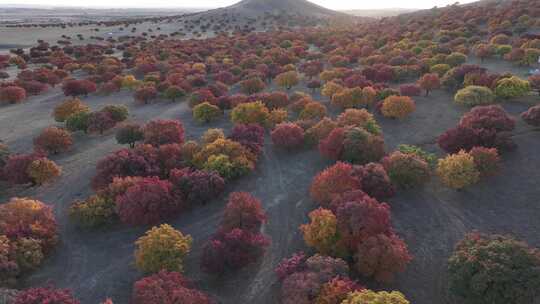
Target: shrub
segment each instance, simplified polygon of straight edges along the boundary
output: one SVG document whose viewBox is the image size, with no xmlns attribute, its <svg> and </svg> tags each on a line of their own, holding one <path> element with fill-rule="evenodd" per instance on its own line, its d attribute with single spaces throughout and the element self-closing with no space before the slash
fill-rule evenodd
<svg viewBox="0 0 540 304">
<path fill-rule="evenodd" d="M 220 233 L 214 237 L 203 246 L 203 252 L 201 258 L 201 267 L 204 272 L 215 274 L 221 274 L 228 270 L 236 270 L 255 262 L 258 258 L 264 254 L 265 249 L 269 244 L 269 240 L 261 234 L 236 228 L 228 232 Z"/>
<path fill-rule="evenodd" d="M 265 83 L 258 77 L 253 77 L 248 79 L 247 79 L 240 82 L 241 91 L 244 93 L 249 95 L 257 93 L 262 91 L 265 87 Z"/>
<path fill-rule="evenodd" d="M 218 172 L 224 179 L 231 179 L 239 177 L 254 169 L 255 165 L 256 156 L 239 143 L 228 139 L 219 139 L 205 146 L 193 156 L 193 161 L 196 166 L 201 169 L 214 170 Z"/>
<path fill-rule="evenodd" d="M 315 145 L 319 143 L 319 141 L 327 137 L 333 129 L 337 128 L 337 123 L 331 119 L 327 117 L 325 117 L 314 125 L 305 131 L 305 136 L 304 136 L 306 144 L 310 145 Z"/>
<path fill-rule="evenodd" d="M 268 108 L 272 110 L 280 108 L 283 108 L 289 105 L 289 98 L 287 94 L 284 92 L 277 91 L 269 93 L 269 94 L 263 101 L 267 107 Z"/>
<path fill-rule="evenodd" d="M 520 97 L 525 95 L 531 90 L 528 81 L 520 79 L 519 77 L 513 76 L 509 78 L 503 78 L 496 82 L 496 86 L 494 92 L 496 96 L 502 98 L 506 99 Z"/>
<path fill-rule="evenodd" d="M 219 139 L 224 139 L 225 137 L 225 133 L 224 135 L 223 129 L 219 129 L 215 128 L 213 129 L 207 129 L 203 134 L 201 137 L 202 144 L 209 144 Z"/>
<path fill-rule="evenodd" d="M 50 181 L 60 176 L 61 174 L 61 168 L 52 161 L 44 157 L 35 160 L 31 162 L 27 170 L 28 175 L 32 180 L 33 184 L 41 185 Z"/>
<path fill-rule="evenodd" d="M 337 117 L 337 122 L 339 126 L 343 127 L 350 126 L 357 127 L 361 127 L 365 129 L 369 132 L 378 136 L 381 132 L 380 127 L 377 123 L 373 115 L 364 109 L 348 109 L 343 112 Z"/>
<path fill-rule="evenodd" d="M 33 161 L 38 159 L 42 156 L 35 154 L 19 154 L 9 156 L 5 165 L 3 168 L 3 176 L 9 183 L 14 184 L 26 184 L 34 182 L 32 178 L 28 173 L 28 170 Z"/>
<path fill-rule="evenodd" d="M 203 102 L 193 107 L 193 116 L 196 120 L 200 122 L 207 123 L 216 119 L 223 115 L 223 113 L 219 107 L 211 104 L 207 102 Z"/>
<path fill-rule="evenodd" d="M 440 77 L 442 77 L 447 71 L 451 69 L 450 65 L 446 64 L 438 64 L 431 66 L 430 71 L 431 73 L 435 73 L 436 74 Z"/>
<path fill-rule="evenodd" d="M 415 111 L 416 107 L 414 100 L 407 96 L 391 96 L 384 99 L 382 104 L 381 111 L 385 117 L 402 119 L 407 116 L 411 113 Z"/>
<path fill-rule="evenodd" d="M 249 231 L 255 233 L 260 231 L 262 224 L 266 222 L 267 217 L 260 201 L 249 193 L 245 192 L 234 192 L 229 195 L 227 204 L 224 211 L 221 226 L 221 232 L 227 232 L 236 229 L 241 229 L 245 231 Z"/>
<path fill-rule="evenodd" d="M 421 158 L 413 154 L 406 154 L 396 151 L 386 157 L 381 161 L 393 184 L 394 184 L 398 187 L 406 189 L 415 187 L 423 184 L 430 178 L 430 173 L 429 164 Z"/>
<path fill-rule="evenodd" d="M 115 138 L 119 144 L 129 144 L 131 148 L 134 148 L 136 142 L 144 140 L 144 133 L 142 128 L 139 124 L 131 123 L 130 124 L 126 124 L 119 128 L 116 133 Z"/>
<path fill-rule="evenodd" d="M 12 104 L 16 104 L 22 102 L 25 98 L 26 100 L 26 91 L 24 88 L 17 86 L 8 86 L 4 87 L 0 87 L 0 101 L 5 102 Z"/>
<path fill-rule="evenodd" d="M 452 67 L 456 67 L 466 62 L 468 58 L 467 57 L 465 54 L 457 52 L 454 52 L 452 53 L 446 57 L 446 63 Z"/>
<path fill-rule="evenodd" d="M 135 257 L 135 264 L 137 268 L 145 273 L 155 273 L 163 270 L 181 272 L 183 271 L 183 262 L 191 247 L 192 241 L 191 236 L 183 234 L 166 223 L 152 228 L 135 242 L 136 248 L 134 253 Z"/>
<path fill-rule="evenodd" d="M 110 224 L 116 216 L 114 200 L 97 195 L 93 195 L 83 201 L 77 201 L 70 206 L 69 213 L 71 218 L 73 218 L 76 223 L 82 227 L 91 228 L 101 227 Z"/>
<path fill-rule="evenodd" d="M 96 111 L 98 112 L 93 112 L 88 115 L 87 124 L 87 131 L 93 133 L 98 133 L 101 135 L 106 131 L 113 128 L 116 124 L 113 118 L 109 112 L 101 111 Z"/>
<path fill-rule="evenodd" d="M 475 166 L 479 172 L 481 177 L 496 175 L 500 169 L 500 158 L 498 152 L 496 148 L 475 147 L 468 153 L 473 157 Z"/>
<path fill-rule="evenodd" d="M 109 114 L 113 121 L 117 123 L 124 121 L 128 118 L 129 112 L 128 108 L 126 106 L 120 105 L 107 105 L 100 110 L 100 112 L 104 112 Z"/>
<path fill-rule="evenodd" d="M 436 165 L 437 159 L 436 155 L 433 153 L 429 153 L 420 148 L 420 147 L 412 145 L 400 144 L 398 147 L 398 151 L 399 151 L 405 154 L 413 154 L 427 162 L 430 166 L 430 167 L 434 167 Z"/>
<path fill-rule="evenodd" d="M 157 98 L 158 94 L 158 93 L 154 85 L 144 85 L 138 88 L 137 88 L 134 94 L 134 98 L 137 102 L 141 103 L 146 104 L 150 101 Z"/>
<path fill-rule="evenodd" d="M 345 261 L 328 257 L 318 255 L 314 255 L 305 261 L 304 265 L 300 270 L 289 275 L 283 280 L 281 296 L 283 304 L 289 304 L 300 303 L 304 304 L 313 303 L 314 299 L 321 291 L 324 284 L 337 277 L 345 277 L 348 273 L 348 267 Z"/>
<path fill-rule="evenodd" d="M 304 142 L 304 130 L 299 126 L 293 123 L 282 123 L 277 125 L 271 133 L 272 142 L 278 147 L 289 149 L 297 148 L 302 146 Z"/>
<path fill-rule="evenodd" d="M 264 143 L 264 129 L 260 126 L 256 124 L 247 124 L 249 125 L 241 124 L 236 124 L 233 128 L 229 137 L 232 140 L 239 143 L 251 151 L 254 155 L 258 155 L 261 153 Z"/>
<path fill-rule="evenodd" d="M 540 75 L 536 74 L 537 75 L 532 75 L 528 77 L 528 81 L 531 87 L 531 89 L 533 89 L 539 92 L 540 95 Z"/>
<path fill-rule="evenodd" d="M 386 171 L 382 165 L 377 163 L 368 163 L 366 165 L 354 168 L 354 174 L 359 178 L 361 186 L 360 189 L 366 193 L 370 196 L 380 201 L 382 201 L 395 195 L 395 188 L 392 183 Z"/>
<path fill-rule="evenodd" d="M 13 198 L 8 202 L 0 205 L 0 235 L 4 235 L 13 242 L 19 238 L 25 238 L 38 240 L 43 253 L 49 253 L 58 241 L 57 228 L 57 224 L 51 208 L 40 201 L 27 198 Z"/>
<path fill-rule="evenodd" d="M 426 92 L 425 96 L 428 96 L 430 92 L 434 89 L 438 89 L 440 87 L 441 83 L 440 84 L 439 74 L 435 73 L 426 73 L 428 74 L 424 74 L 418 81 L 418 84 L 421 88 L 425 90 Z"/>
<path fill-rule="evenodd" d="M 370 290 L 363 290 L 361 291 L 356 291 L 348 294 L 345 300 L 340 304 L 408 304 L 410 303 L 401 292 L 395 291 L 390 292 L 382 291 L 377 292 Z"/>
<path fill-rule="evenodd" d="M 88 129 L 89 123 L 90 113 L 88 112 L 78 112 L 69 116 L 66 120 L 66 127 L 70 132 L 82 131 L 86 133 Z"/>
<path fill-rule="evenodd" d="M 518 241 L 512 238 L 499 235 L 487 235 L 474 232 L 466 235 L 457 245 L 453 254 L 449 259 L 448 264 L 449 290 L 452 294 L 462 299 L 464 303 L 496 304 L 509 303 L 533 303 L 539 294 L 540 286 L 540 254 L 537 249 L 529 247 L 526 243 Z"/>
<path fill-rule="evenodd" d="M 325 117 L 327 113 L 327 111 L 326 107 L 322 104 L 318 102 L 308 102 L 303 108 L 299 114 L 299 119 L 304 120 L 314 119 L 315 120 L 319 120 Z"/>
<path fill-rule="evenodd" d="M 345 88 L 334 93 L 331 97 L 332 106 L 333 105 L 343 108 L 350 108 L 359 107 L 362 103 L 362 90 L 359 86 L 351 89 Z"/>
<path fill-rule="evenodd" d="M 475 106 L 489 104 L 493 103 L 495 99 L 495 95 L 493 93 L 489 88 L 481 86 L 470 85 L 460 90 L 456 93 L 454 97 L 454 101 L 458 104 L 466 106 Z"/>
<path fill-rule="evenodd" d="M 216 104 L 216 98 L 210 90 L 206 89 L 200 89 L 192 93 L 189 102 L 189 106 L 192 107 L 196 106 L 196 105 L 204 102 L 208 102 L 212 104 Z"/>
<path fill-rule="evenodd" d="M 363 164 L 374 161 L 380 160 L 384 155 L 384 140 L 379 136 L 374 135 L 361 128 L 356 127 L 354 128 L 349 128 L 346 130 L 343 142 L 343 151 L 340 159 L 357 164 Z"/>
<path fill-rule="evenodd" d="M 202 292 L 192 287 L 190 282 L 177 272 L 168 272 L 163 270 L 155 274 L 141 279 L 135 282 L 133 287 L 132 304 L 139 304 L 166 303 L 207 304 L 212 303 L 208 296 Z"/>
<path fill-rule="evenodd" d="M 367 237 L 364 241 L 359 244 L 354 257 L 355 263 L 355 267 L 359 272 L 365 276 L 373 276 L 377 281 L 384 282 L 391 282 L 394 278 L 394 274 L 405 270 L 406 266 L 412 259 L 408 252 L 406 244 L 398 237 L 394 234 L 387 235 L 385 234 L 378 234 L 373 236 Z"/>
<path fill-rule="evenodd" d="M 42 131 L 40 135 L 34 139 L 34 149 L 37 151 L 44 151 L 52 154 L 56 154 L 69 150 L 73 142 L 71 135 L 68 131 L 55 127 L 48 127 Z"/>
<path fill-rule="evenodd" d="M 54 108 L 53 115 L 54 119 L 58 122 L 65 122 L 68 118 L 70 116 L 77 113 L 84 112 L 90 112 L 90 108 L 79 99 L 77 98 L 72 98 L 64 101 L 60 104 Z"/>
<path fill-rule="evenodd" d="M 80 302 L 73 297 L 70 290 L 64 289 L 54 289 L 51 287 L 41 287 L 37 288 L 30 288 L 22 291 L 18 293 L 14 300 L 13 304 L 40 304 L 44 303 L 65 304 L 79 304 Z"/>
<path fill-rule="evenodd" d="M 189 207 L 198 204 L 204 204 L 217 197 L 223 192 L 225 184 L 223 178 L 213 171 L 202 171 L 189 168 L 183 169 L 174 169 L 170 172 L 169 179 L 172 185 L 172 192 L 175 198 L 180 201 L 185 203 Z"/>
<path fill-rule="evenodd" d="M 345 247 L 352 253 L 356 251 L 359 244 L 371 236 L 379 234 L 391 235 L 392 231 L 390 220 L 390 207 L 385 203 L 380 203 L 359 190 L 345 193 L 342 197 L 333 201 L 332 206 L 335 210 L 340 245 Z"/>
<path fill-rule="evenodd" d="M 456 154 L 450 155 L 443 159 L 438 160 L 437 172 L 443 183 L 452 188 L 460 189 L 475 183 L 479 180 L 479 176 L 480 174 L 475 165 L 473 156 L 462 150 Z"/>
<path fill-rule="evenodd" d="M 294 253 L 290 258 L 283 258 L 282 260 L 274 270 L 279 280 L 283 280 L 295 272 L 299 272 L 305 270 L 307 257 L 303 252 Z"/>
<path fill-rule="evenodd" d="M 540 105 L 535 105 L 537 106 L 533 106 L 526 111 L 521 114 L 521 118 L 528 124 L 532 126 L 539 127 L 540 125 Z"/>
<path fill-rule="evenodd" d="M 143 129 L 144 137 L 144 142 L 151 145 L 156 146 L 175 143 L 180 144 L 184 143 L 184 130 L 183 126 L 181 122 L 177 120 L 162 120 L 160 119 L 151 121 L 146 124 Z"/>
<path fill-rule="evenodd" d="M 185 97 L 186 95 L 186 91 L 182 88 L 180 86 L 172 85 L 165 90 L 164 94 L 166 98 L 171 99 L 174 103 L 177 99 Z"/>
<path fill-rule="evenodd" d="M 268 109 L 261 101 L 257 101 L 255 102 L 250 102 L 241 104 L 237 106 L 232 110 L 231 115 L 231 121 L 236 124 L 258 124 L 262 126 L 268 126 L 270 122 L 270 113 Z"/>
<path fill-rule="evenodd" d="M 475 107 L 463 115 L 459 123 L 460 126 L 469 127 L 475 129 L 483 129 L 494 130 L 498 132 L 505 131 L 512 131 L 515 126 L 515 121 L 500 105 L 494 105 L 490 106 L 479 106 Z"/>
<path fill-rule="evenodd" d="M 74 96 L 72 97 L 83 95 L 85 96 L 96 91 L 97 88 L 95 83 L 89 80 L 84 79 L 82 80 L 69 79 L 63 82 L 62 89 L 66 96 Z"/>
<path fill-rule="evenodd" d="M 321 94 L 324 96 L 331 98 L 336 94 L 344 90 L 344 87 L 336 82 L 334 81 L 328 81 L 323 87 L 321 91 Z"/>
<path fill-rule="evenodd" d="M 339 240 L 336 217 L 330 210 L 319 208 L 309 213 L 310 223 L 301 225 L 300 230 L 302 231 L 304 240 L 307 246 L 312 247 L 319 253 L 326 255 L 339 256 L 345 254 L 339 251 L 337 244 Z"/>
<path fill-rule="evenodd" d="M 353 176 L 353 167 L 349 164 L 341 162 L 338 162 L 334 165 L 327 168 L 315 176 L 310 187 L 310 194 L 313 200 L 320 204 L 323 207 L 328 207 L 332 200 L 344 193 L 351 190 L 359 189 L 360 185 L 360 182 L 357 177 Z"/>
<path fill-rule="evenodd" d="M 339 304 L 346 299 L 347 295 L 351 292 L 364 289 L 364 288 L 348 278 L 344 277 L 334 277 L 334 278 L 322 285 L 319 294 L 315 300 L 314 304 Z"/>
<path fill-rule="evenodd" d="M 366 131 L 365 129 L 356 127 L 349 127 L 345 128 L 337 128 L 331 131 L 327 138 L 319 142 L 319 150 L 321 154 L 332 159 L 343 160 L 357 164 L 363 164 L 374 161 L 378 161 L 384 154 L 384 140 L 379 136 L 374 135 Z"/>
<path fill-rule="evenodd" d="M 416 96 L 420 96 L 421 92 L 421 87 L 415 84 L 404 84 L 399 87 L 400 93 L 403 96 L 410 96 L 408 97 Z"/>
<path fill-rule="evenodd" d="M 297 72 L 295 71 L 289 71 L 280 74 L 276 76 L 275 80 L 276 80 L 277 85 L 285 88 L 288 90 L 292 88 L 294 86 L 299 83 L 299 77 Z"/>
<path fill-rule="evenodd" d="M 169 181 L 160 180 L 156 177 L 145 177 L 127 189 L 125 193 L 116 198 L 116 211 L 121 221 L 128 224 L 135 225 L 143 225 L 154 224 L 164 219 L 172 217 L 179 212 L 180 208 L 179 203 L 172 198 L 171 189 L 172 185 Z"/>
<path fill-rule="evenodd" d="M 96 168 L 96 174 L 92 181 L 92 187 L 96 190 L 105 188 L 111 181 L 112 183 L 114 177 L 139 176 L 154 176 L 159 175 L 160 170 L 155 149 L 148 145 L 139 145 L 133 149 L 122 149 L 114 152 L 98 161 Z"/>
</svg>

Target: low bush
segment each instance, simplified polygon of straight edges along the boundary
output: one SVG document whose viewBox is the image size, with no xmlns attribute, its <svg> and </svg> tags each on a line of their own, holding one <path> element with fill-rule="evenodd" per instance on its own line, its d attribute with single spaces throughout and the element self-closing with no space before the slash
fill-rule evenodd
<svg viewBox="0 0 540 304">
<path fill-rule="evenodd" d="M 337 160 L 342 160 L 356 164 L 365 164 L 371 162 L 380 160 L 384 155 L 384 141 L 382 137 L 377 135 L 374 135 L 362 128 L 356 127 L 348 127 L 344 128 L 337 128 L 331 131 L 327 137 L 319 143 L 319 152 L 326 157 Z"/>
<path fill-rule="evenodd" d="M 234 108 L 231 113 L 231 121 L 235 124 L 258 124 L 264 127 L 269 126 L 270 122 L 270 112 L 262 102 L 257 101 L 253 102 L 243 103 L 235 107 Z"/>
<path fill-rule="evenodd" d="M 354 168 L 354 173 L 359 179 L 361 184 L 360 189 L 370 196 L 380 201 L 382 201 L 395 195 L 395 188 L 392 183 L 386 171 L 382 165 L 378 163 L 368 163 L 368 164 Z"/>
<path fill-rule="evenodd" d="M 84 79 L 80 80 L 73 79 L 69 79 L 63 82 L 62 89 L 66 96 L 72 96 L 74 97 L 83 95 L 85 96 L 96 91 L 97 88 L 95 83 L 89 80 Z"/>
<path fill-rule="evenodd" d="M 71 98 L 64 101 L 60 104 L 54 108 L 53 115 L 54 119 L 58 122 L 65 122 L 69 116 L 81 112 L 90 112 L 90 108 L 79 99 L 77 98 Z"/>
<path fill-rule="evenodd" d="M 20 103 L 25 100 L 27 95 L 25 89 L 21 87 L 17 86 L 7 86 L 5 87 L 0 87 L 0 101 L 2 102 L 6 102 L 10 104 L 15 104 Z"/>
<path fill-rule="evenodd" d="M 410 96 L 408 97 L 416 96 L 420 96 L 421 94 L 421 90 L 422 90 L 420 86 L 413 84 L 404 84 L 399 87 L 400 93 L 403 96 Z"/>
<path fill-rule="evenodd" d="M 526 243 L 518 241 L 512 238 L 499 235 L 487 235 L 474 232 L 466 235 L 457 245 L 454 252 L 448 261 L 448 269 L 449 289 L 452 294 L 460 299 L 465 303 L 491 304 L 516 303 L 533 303 L 534 299 L 538 298 L 540 289 L 540 252 L 535 248 L 529 247 Z"/>
<path fill-rule="evenodd" d="M 494 92 L 496 96 L 505 99 L 520 97 L 526 95 L 531 89 L 528 81 L 520 79 L 519 77 L 513 76 L 508 78 L 503 78 L 496 82 L 496 86 Z"/>
<path fill-rule="evenodd" d="M 44 303 L 65 304 L 80 304 L 80 302 L 74 298 L 70 290 L 66 289 L 55 289 L 51 287 L 40 287 L 36 288 L 30 288 L 22 291 L 18 293 L 14 300 L 13 304 L 40 304 Z"/>
<path fill-rule="evenodd" d="M 340 248 L 338 245 L 339 238 L 338 233 L 336 216 L 329 210 L 321 208 L 319 208 L 309 213 L 310 223 L 301 225 L 300 229 L 303 235 L 304 240 L 307 246 L 314 248 L 319 253 L 331 256 L 345 256 L 344 248 Z"/>
<path fill-rule="evenodd" d="M 88 130 L 90 114 L 90 112 L 78 112 L 69 116 L 66 120 L 66 127 L 70 132 L 82 131 L 86 133 Z"/>
<path fill-rule="evenodd" d="M 395 274 L 404 271 L 407 265 L 412 259 L 409 253 L 406 245 L 403 240 L 398 237 L 394 234 L 378 234 L 368 237 L 359 244 L 354 257 L 355 267 L 358 272 L 365 276 L 371 277 L 380 282 L 389 282 L 393 281 Z"/>
<path fill-rule="evenodd" d="M 33 184 L 40 185 L 47 183 L 60 176 L 62 171 L 60 167 L 54 162 L 44 157 L 41 157 L 31 162 L 27 170 L 28 175 L 31 179 Z"/>
<path fill-rule="evenodd" d="M 101 111 L 92 112 L 88 115 L 87 122 L 88 126 L 87 127 L 87 132 L 94 133 L 98 133 L 101 135 L 106 131 L 113 128 L 116 124 L 116 123 L 112 116 L 109 112 Z"/>
<path fill-rule="evenodd" d="M 239 143 L 245 147 L 251 152 L 255 155 L 259 155 L 262 151 L 264 143 L 264 129 L 260 126 L 256 124 L 247 124 L 249 125 L 241 124 L 236 124 L 233 128 L 229 137 L 232 140 Z"/>
<path fill-rule="evenodd" d="M 201 258 L 201 267 L 204 272 L 215 274 L 221 274 L 228 270 L 236 270 L 255 262 L 258 258 L 264 254 L 266 248 L 270 242 L 265 236 L 259 233 L 255 233 L 237 228 L 227 232 L 223 232 L 219 233 L 215 236 L 203 246 L 203 250 Z"/>
<path fill-rule="evenodd" d="M 124 194 L 117 197 L 116 202 L 116 211 L 121 221 L 127 224 L 136 225 L 142 225 L 155 224 L 164 219 L 169 218 L 177 214 L 180 210 L 180 205 L 173 197 L 171 191 L 172 186 L 170 182 L 162 180 L 156 177 L 145 177 L 127 189 Z"/>
<path fill-rule="evenodd" d="M 400 188 L 404 188 L 406 189 L 419 186 L 425 183 L 430 178 L 430 169 L 428 163 L 414 154 L 407 154 L 397 151 L 395 151 L 383 159 L 382 163 L 393 184 Z"/>
<path fill-rule="evenodd" d="M 454 101 L 458 104 L 471 107 L 473 106 L 484 105 L 493 103 L 495 99 L 495 95 L 493 93 L 489 88 L 481 86 L 470 85 L 460 90 L 456 93 L 454 97 Z"/>
<path fill-rule="evenodd" d="M 221 232 L 227 232 L 237 228 L 255 233 L 260 231 L 262 224 L 266 222 L 267 217 L 260 201 L 249 193 L 245 192 L 234 192 L 229 195 L 227 204 L 225 207 L 221 224 Z"/>
<path fill-rule="evenodd" d="M 170 172 L 169 179 L 172 185 L 172 193 L 176 199 L 183 203 L 187 207 L 191 207 L 198 204 L 204 204 L 220 195 L 224 189 L 225 183 L 222 177 L 214 171 L 205 171 L 188 168 L 182 169 L 174 169 Z"/>
<path fill-rule="evenodd" d="M 131 148 L 135 148 L 135 143 L 144 139 L 144 134 L 143 130 L 141 126 L 135 123 L 130 123 L 122 126 L 117 130 L 115 137 L 119 144 L 129 144 Z"/>
<path fill-rule="evenodd" d="M 212 302 L 208 296 L 202 292 L 194 288 L 191 283 L 178 272 L 168 272 L 163 270 L 153 275 L 145 277 L 135 282 L 133 286 L 132 303 L 137 304 L 169 303 L 204 304 L 211 304 Z"/>
<path fill-rule="evenodd" d="M 152 100 L 156 99 L 158 97 L 158 93 L 154 85 L 143 85 L 136 89 L 133 96 L 136 101 L 143 104 L 147 104 Z"/>
<path fill-rule="evenodd" d="M 254 94 L 263 91 L 266 86 L 264 82 L 258 77 L 253 77 L 248 79 L 247 79 L 240 82 L 241 91 L 244 93 L 248 95 Z"/>
<path fill-rule="evenodd" d="M 476 129 L 484 129 L 493 130 L 497 132 L 508 131 L 512 131 L 515 126 L 515 121 L 500 105 L 493 105 L 491 106 L 480 106 L 476 107 L 464 114 L 460 120 L 459 125 Z"/>
<path fill-rule="evenodd" d="M 500 158 L 498 152 L 496 148 L 474 147 L 469 152 L 472 157 L 473 157 L 476 169 L 479 171 L 481 177 L 496 175 L 499 171 L 501 166 L 500 162 Z"/>
<path fill-rule="evenodd" d="M 240 143 L 227 139 L 219 139 L 205 146 L 193 156 L 193 162 L 197 168 L 202 169 L 213 170 L 219 173 L 224 179 L 233 179 L 246 174 L 254 169 L 257 156 L 250 151 Z"/>
<path fill-rule="evenodd" d="M 34 147 L 35 151 L 41 151 L 53 154 L 57 154 L 61 152 L 64 152 L 70 149 L 73 143 L 71 135 L 68 131 L 55 127 L 48 127 L 42 131 L 38 137 L 34 138 Z"/>
<path fill-rule="evenodd" d="M 114 200 L 97 195 L 93 195 L 83 201 L 76 201 L 70 206 L 69 213 L 71 218 L 80 226 L 86 228 L 93 228 L 102 227 L 111 223 L 112 223 L 116 215 L 115 210 L 115 205 Z"/>
<path fill-rule="evenodd" d="M 275 80 L 278 86 L 283 87 L 288 90 L 289 90 L 299 82 L 299 77 L 297 72 L 295 71 L 289 71 L 280 74 L 276 76 Z"/>
<path fill-rule="evenodd" d="M 299 126 L 293 123 L 282 123 L 277 125 L 271 133 L 271 137 L 273 144 L 280 148 L 291 149 L 298 148 L 302 146 L 304 142 L 304 130 Z"/>
<path fill-rule="evenodd" d="M 380 135 L 381 131 L 380 127 L 377 123 L 373 115 L 364 109 L 348 109 L 343 112 L 337 117 L 337 124 L 341 127 L 353 126 L 354 127 L 361 127 L 365 129 L 369 132 L 376 135 Z"/>
<path fill-rule="evenodd" d="M 183 272 L 183 263 L 186 256 L 189 252 L 191 248 L 192 240 L 191 236 L 183 234 L 166 223 L 152 228 L 135 242 L 136 248 L 134 254 L 136 267 L 141 271 L 145 273 L 155 273 L 162 270 L 179 272 Z"/>
<path fill-rule="evenodd" d="M 317 120 L 323 119 L 326 115 L 327 111 L 326 107 L 322 104 L 318 102 L 312 101 L 314 102 L 308 102 L 303 108 L 300 112 L 298 118 L 302 120 L 308 120 L 312 119 Z"/>
<path fill-rule="evenodd" d="M 480 173 L 476 167 L 473 157 L 468 153 L 462 150 L 456 154 L 449 155 L 445 158 L 439 160 L 436 171 L 444 184 L 455 189 L 460 189 L 478 182 Z"/>
<path fill-rule="evenodd" d="M 521 114 L 521 118 L 528 124 L 532 126 L 539 127 L 540 127 L 540 105 L 536 105 L 531 107 L 526 111 Z"/>
<path fill-rule="evenodd" d="M 193 118 L 199 122 L 206 123 L 217 119 L 223 115 L 223 113 L 219 107 L 215 105 L 213 105 L 207 102 L 203 102 L 193 107 Z"/>
<path fill-rule="evenodd" d="M 346 192 L 352 190 L 360 189 L 360 182 L 358 178 L 353 175 L 353 167 L 349 164 L 341 162 L 338 162 L 334 165 L 327 168 L 315 176 L 310 187 L 310 194 L 312 199 L 323 207 L 328 207 L 332 201 L 332 200 Z"/>
<path fill-rule="evenodd" d="M 381 112 L 385 117 L 402 119 L 410 114 L 415 111 L 416 107 L 415 103 L 410 97 L 406 96 L 390 96 L 385 99 L 382 103 Z"/>
<path fill-rule="evenodd" d="M 408 304 L 410 303 L 403 294 L 397 291 L 388 292 L 386 291 L 381 291 L 377 292 L 370 290 L 363 290 L 349 293 L 341 304 Z"/>
<path fill-rule="evenodd" d="M 156 146 L 167 144 L 173 144 L 171 143 L 182 144 L 184 141 L 184 130 L 183 126 L 181 122 L 177 120 L 154 120 L 149 122 L 145 125 L 143 129 L 144 137 L 144 142 L 151 145 Z"/>
</svg>

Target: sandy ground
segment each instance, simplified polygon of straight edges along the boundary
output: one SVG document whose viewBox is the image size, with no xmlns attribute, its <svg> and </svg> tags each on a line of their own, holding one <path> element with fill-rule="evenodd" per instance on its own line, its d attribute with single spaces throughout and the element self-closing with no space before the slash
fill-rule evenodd
<svg viewBox="0 0 540 304">
<path fill-rule="evenodd" d="M 401 290 L 414 304 L 438 304 L 455 303 L 447 298 L 445 273 L 446 261 L 457 241 L 468 231 L 475 229 L 486 232 L 511 233 L 535 246 L 540 246 L 540 208 L 538 204 L 540 173 L 537 168 L 540 163 L 540 134 L 519 120 L 514 138 L 518 145 L 518 150 L 504 155 L 504 168 L 501 175 L 484 180 L 476 186 L 459 192 L 444 187 L 435 178 L 423 188 L 400 193 L 390 200 L 394 227 L 407 243 L 414 259 L 405 273 L 399 275 L 394 284 L 383 286 L 360 280 L 370 287 Z M 198 269 L 202 243 L 217 229 L 227 194 L 210 204 L 187 213 L 169 223 L 194 238 L 193 249 L 186 262 L 186 275 L 223 304 L 250 303 L 273 304 L 279 302 L 279 286 L 272 270 L 280 260 L 298 250 L 306 250 L 297 226 L 307 221 L 307 213 L 316 207 L 309 197 L 308 191 L 313 175 L 332 163 L 323 159 L 315 149 L 289 153 L 275 149 L 267 135 L 265 148 L 255 172 L 227 186 L 227 191 L 249 191 L 261 199 L 270 219 L 263 231 L 272 238 L 272 245 L 259 263 L 241 271 L 217 278 L 202 274 Z M 32 196 L 53 206 L 59 223 L 61 243 L 43 267 L 26 279 L 25 286 L 43 285 L 52 281 L 57 287 L 71 288 L 82 303 L 97 303 L 109 296 L 117 303 L 128 303 L 133 282 L 142 276 L 133 266 L 133 243 L 148 227 L 133 228 L 120 225 L 98 231 L 81 231 L 68 219 L 67 209 L 73 201 L 91 196 L 90 181 L 94 175 L 96 162 L 109 153 L 123 147 L 116 143 L 113 131 L 102 136 L 75 134 L 75 149 L 52 158 L 63 168 L 63 176 L 53 184 L 32 189 L 16 188 L 0 190 L 0 201 L 6 201 L 12 196 Z M 437 90 L 430 97 L 417 97 L 417 111 L 405 120 L 393 120 L 377 117 L 383 129 L 388 152 L 401 143 L 416 144 L 441 155 L 441 151 L 434 143 L 436 137 L 447 129 L 455 126 L 466 109 L 453 104 L 451 94 Z M 40 96 L 32 97 L 23 104 L 0 107 L 0 136 L 14 152 L 28 152 L 32 147 L 32 139 L 44 128 L 55 123 L 51 115 L 52 109 L 65 98 L 57 87 Z M 174 103 L 163 100 L 151 105 L 135 105 L 130 93 L 125 91 L 109 96 L 91 96 L 83 99 L 94 110 L 108 104 L 124 104 L 130 108 L 130 120 L 142 122 L 157 118 L 179 119 L 183 122 L 188 138 L 198 138 L 208 127 L 231 128 L 228 117 L 206 126 L 194 122 L 185 101 Z M 529 97 L 503 105 L 515 117 L 535 102 L 540 101 L 538 97 Z M 496 72 L 511 71 L 519 76 L 526 71 L 504 62 L 486 61 L 483 65 Z M 6 40 L 18 44 L 32 43 L 40 34 L 25 35 L 12 33 Z M 47 34 L 53 39 L 61 33 L 54 30 Z M 317 94 L 316 98 L 329 102 Z"/>
</svg>

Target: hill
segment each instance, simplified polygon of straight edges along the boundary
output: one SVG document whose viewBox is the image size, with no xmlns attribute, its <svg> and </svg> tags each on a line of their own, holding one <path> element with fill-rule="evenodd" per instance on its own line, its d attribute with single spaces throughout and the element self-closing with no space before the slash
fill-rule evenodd
<svg viewBox="0 0 540 304">
<path fill-rule="evenodd" d="M 341 15 L 345 16 L 346 14 L 328 9 L 305 0 L 243 0 L 231 6 L 208 11 L 214 13 L 227 13 L 236 15 L 253 16 L 258 16 L 267 14 L 278 15 L 295 15 L 313 17 L 320 17 L 322 18 L 339 16 Z"/>
</svg>

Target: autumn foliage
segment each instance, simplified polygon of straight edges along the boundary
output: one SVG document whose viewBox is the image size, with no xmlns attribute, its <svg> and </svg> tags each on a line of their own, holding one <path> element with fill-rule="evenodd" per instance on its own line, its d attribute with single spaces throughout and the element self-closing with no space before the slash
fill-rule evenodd
<svg viewBox="0 0 540 304">
<path fill-rule="evenodd" d="M 208 296 L 202 292 L 194 288 L 193 284 L 179 273 L 176 272 L 161 271 L 157 273 L 143 278 L 135 282 L 133 286 L 132 303 L 137 304 L 168 303 L 210 304 L 212 303 Z"/>
</svg>

